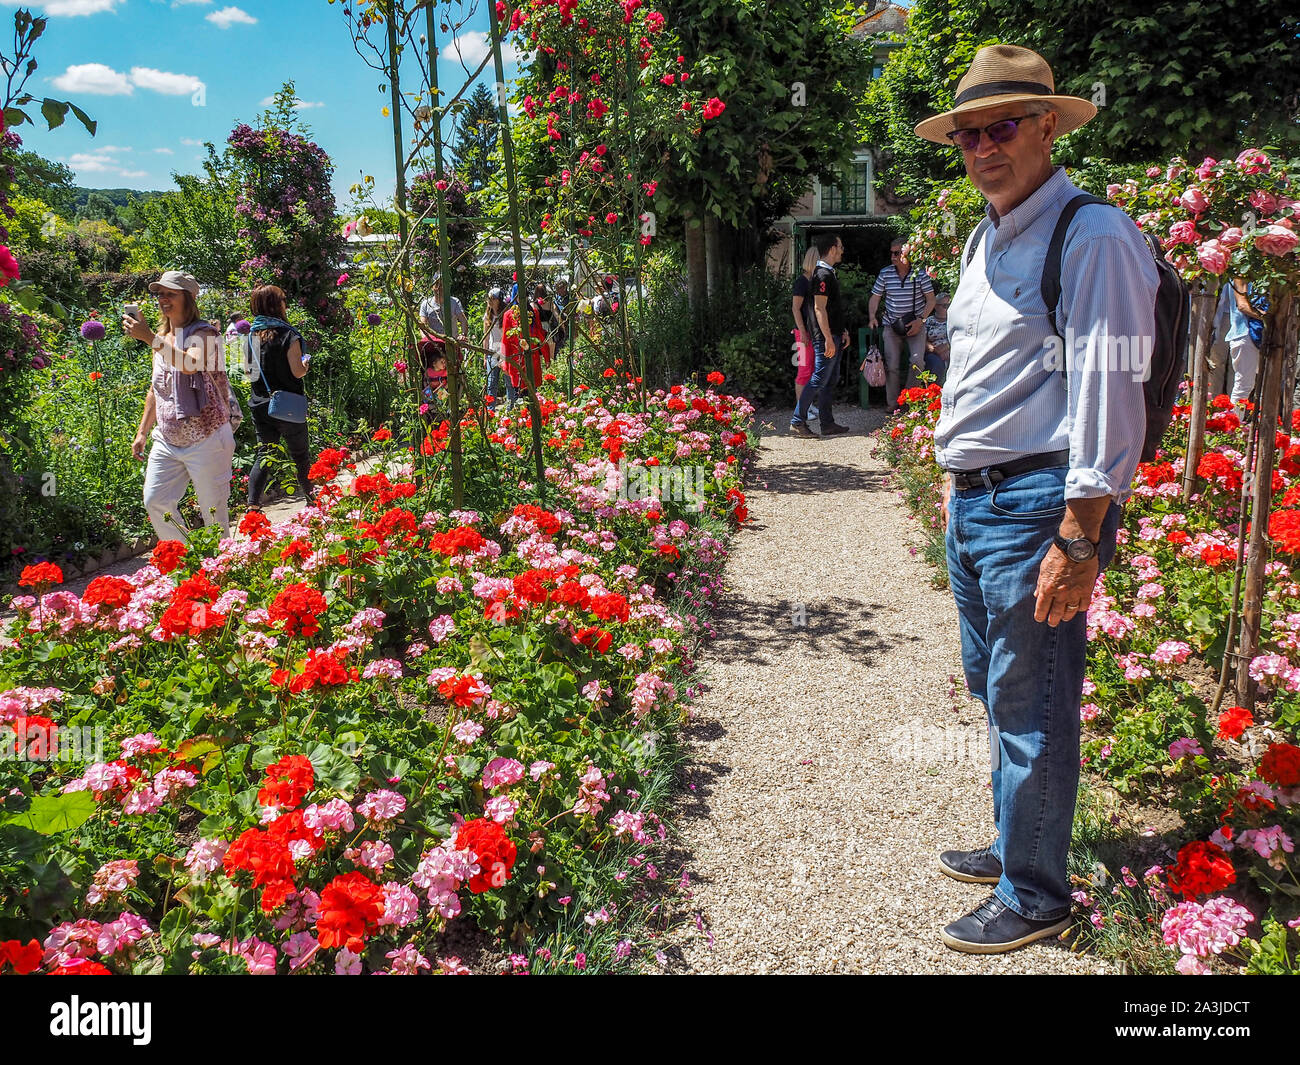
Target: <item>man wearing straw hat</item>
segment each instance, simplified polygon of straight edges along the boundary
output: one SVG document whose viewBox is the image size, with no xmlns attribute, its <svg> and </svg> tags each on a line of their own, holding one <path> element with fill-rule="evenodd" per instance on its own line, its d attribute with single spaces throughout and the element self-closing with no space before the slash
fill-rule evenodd
<svg viewBox="0 0 1300 1065">
<path fill-rule="evenodd" d="M 950 363 L 934 440 L 936 459 L 945 472 L 944 516 L 949 576 L 959 613 L 964 671 L 970 691 L 986 706 L 989 718 L 995 838 L 990 846 L 943 852 L 940 870 L 961 881 L 996 885 L 991 896 L 941 933 L 947 947 L 969 953 L 1002 953 L 1070 928 L 1067 860 L 1079 772 L 1080 706 L 1086 654 L 1086 615 L 1099 572 L 1112 558 L 1121 509 L 1139 460 L 1146 426 L 1142 372 L 1116 363 L 1113 338 L 1153 338 L 1157 270 L 1137 228 L 1122 212 L 1103 205 L 1084 206 L 1068 225 L 1061 260 L 1061 294 L 1054 310 L 1070 372 L 1062 372 L 1062 346 L 1039 291 L 1048 244 L 1064 206 L 1080 192 L 1051 160 L 1052 140 L 1094 118 L 1097 109 L 1087 100 L 1056 94 L 1051 67 L 1032 50 L 1007 45 L 982 47 L 958 86 L 954 108 L 918 124 L 917 135 L 961 153 L 968 176 L 988 201 L 987 216 L 968 240 L 949 314 Z"/>
</svg>

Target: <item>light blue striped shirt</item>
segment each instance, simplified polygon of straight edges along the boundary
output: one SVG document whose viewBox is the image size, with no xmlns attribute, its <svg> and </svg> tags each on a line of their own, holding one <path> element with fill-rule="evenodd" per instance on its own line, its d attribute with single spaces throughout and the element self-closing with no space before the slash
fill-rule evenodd
<svg viewBox="0 0 1300 1065">
<path fill-rule="evenodd" d="M 1040 291 L 1042 269 L 1051 235 L 1064 204 L 1079 192 L 1061 167 L 1017 208 L 1000 217 L 993 211 L 954 294 L 949 313 L 950 362 L 935 439 L 935 458 L 945 470 L 972 471 L 1037 453 L 1070 450 L 1065 498 L 1126 497 L 1141 454 L 1145 431 L 1144 381 L 1154 340 L 1154 307 L 1159 278 L 1149 249 L 1134 222 L 1116 207 L 1082 206 L 1071 223 L 1063 249 L 1057 320 L 1065 343 L 1053 334 Z M 1072 351 L 1068 391 L 1061 362 Z"/>
</svg>

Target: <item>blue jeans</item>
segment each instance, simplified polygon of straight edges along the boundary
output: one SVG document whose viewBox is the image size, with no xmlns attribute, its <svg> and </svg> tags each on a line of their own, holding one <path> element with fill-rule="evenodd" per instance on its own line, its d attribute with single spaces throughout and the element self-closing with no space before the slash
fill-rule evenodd
<svg viewBox="0 0 1300 1065">
<path fill-rule="evenodd" d="M 492 359 L 485 360 L 486 378 L 485 394 L 493 397 L 494 401 L 500 398 L 500 385 L 503 374 L 502 367 L 493 364 Z"/>
<path fill-rule="evenodd" d="M 834 424 L 831 405 L 840 362 L 843 352 L 841 347 L 833 359 L 825 356 L 825 340 L 816 336 L 813 341 L 814 365 L 812 377 L 802 391 L 791 420 L 791 426 L 807 424 L 809 406 L 817 406 L 819 421 L 822 427 Z"/>
<path fill-rule="evenodd" d="M 927 352 L 924 356 L 925 369 L 933 374 L 938 384 L 942 385 L 946 378 L 947 364 L 943 358 L 935 353 Z"/>
<path fill-rule="evenodd" d="M 985 706 L 989 718 L 994 819 L 997 836 L 992 848 L 1004 867 L 994 894 L 1010 909 L 1029 919 L 1058 919 L 1069 912 L 1067 861 L 1079 777 L 1081 692 L 1086 662 L 1086 614 L 1053 627 L 1034 619 L 1038 570 L 1065 512 L 1064 485 L 1068 469 L 1061 467 L 1020 474 L 990 488 L 982 487 L 951 493 L 946 544 L 949 579 L 959 613 L 964 673 L 971 693 Z M 1112 503 L 1103 521 L 1098 554 L 1102 569 L 1113 559 L 1120 509 Z"/>
</svg>

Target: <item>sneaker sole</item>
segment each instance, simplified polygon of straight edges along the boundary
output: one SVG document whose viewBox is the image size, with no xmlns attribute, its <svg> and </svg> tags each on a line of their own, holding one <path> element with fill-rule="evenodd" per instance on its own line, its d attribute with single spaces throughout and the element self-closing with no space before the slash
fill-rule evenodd
<svg viewBox="0 0 1300 1065">
<path fill-rule="evenodd" d="M 998 954 L 1015 950 L 1038 940 L 1055 937 L 1068 930 L 1072 924 L 1072 918 L 1068 916 L 1057 923 L 1010 942 L 993 944 L 963 941 L 948 934 L 946 930 L 941 931 L 941 940 L 945 946 L 959 952 L 975 954 Z"/>
<path fill-rule="evenodd" d="M 942 873 L 956 880 L 968 883 L 991 884 L 999 884 L 1001 875 L 992 877 L 973 875 L 961 872 L 945 864 L 941 857 L 938 864 Z"/>
</svg>

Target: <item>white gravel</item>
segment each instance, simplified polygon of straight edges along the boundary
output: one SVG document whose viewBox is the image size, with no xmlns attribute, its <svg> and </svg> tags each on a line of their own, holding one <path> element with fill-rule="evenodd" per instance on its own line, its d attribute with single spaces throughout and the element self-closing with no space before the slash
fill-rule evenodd
<svg viewBox="0 0 1300 1065">
<path fill-rule="evenodd" d="M 949 593 L 933 589 L 927 564 L 909 551 L 915 532 L 866 431 L 880 426 L 883 414 L 847 408 L 836 416 L 855 432 L 817 441 L 787 435 L 788 412 L 768 412 L 755 488 L 747 494 L 754 525 L 739 535 L 728 564 L 719 633 L 702 660 L 706 689 L 696 706 L 678 821 L 691 882 L 684 915 L 669 936 L 676 971 L 707 973 L 1091 973 L 1111 971 L 1105 962 L 1073 953 L 1055 940 L 1001 956 L 978 957 L 951 952 L 940 943 L 939 928 L 976 906 L 992 887 L 957 883 L 937 870 L 937 854 L 945 848 L 982 846 L 993 837 L 984 714 L 961 685 L 957 615 Z M 806 610 L 806 626 L 796 628 L 798 603 Z"/>
</svg>

